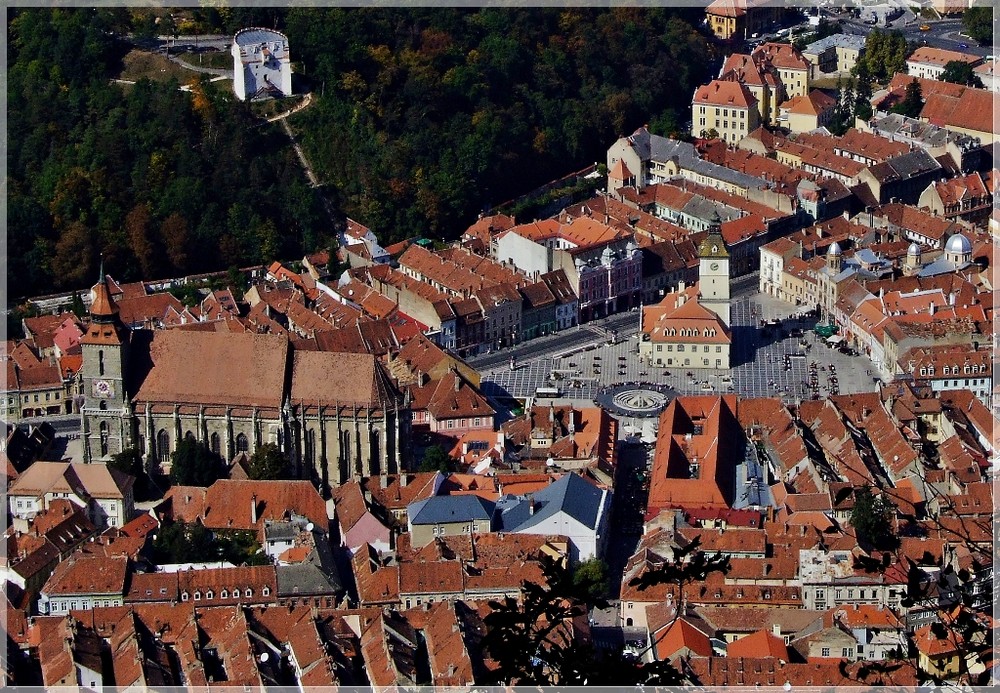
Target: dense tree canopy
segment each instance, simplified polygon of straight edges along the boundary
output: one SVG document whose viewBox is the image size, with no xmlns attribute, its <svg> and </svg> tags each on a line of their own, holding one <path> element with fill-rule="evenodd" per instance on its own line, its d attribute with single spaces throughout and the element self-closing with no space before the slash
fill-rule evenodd
<svg viewBox="0 0 1000 693">
<path fill-rule="evenodd" d="M 988 45 L 992 42 L 994 34 L 993 29 L 993 24 L 994 20 L 993 16 L 994 8 L 989 4 L 982 6 L 972 7 L 968 9 L 963 13 L 962 22 L 964 32 L 974 40 L 984 45 Z"/>
<path fill-rule="evenodd" d="M 278 446 L 272 443 L 265 443 L 257 448 L 250 457 L 248 469 L 248 476 L 254 480 L 280 480 L 289 478 L 289 467 L 287 459 Z"/>
<path fill-rule="evenodd" d="M 715 54 L 706 37 L 692 27 L 702 19 L 697 8 L 491 8 L 476 9 L 426 8 L 202 8 L 185 11 L 175 31 L 233 31 L 244 26 L 273 26 L 288 33 L 299 83 L 315 93 L 312 105 L 289 119 L 324 185 L 322 191 L 334 208 L 371 226 L 384 242 L 420 234 L 452 239 L 486 207 L 515 198 L 540 184 L 603 159 L 610 142 L 646 123 L 661 135 L 683 130 L 693 89 L 715 71 Z M 263 123 L 223 85 L 193 82 L 189 93 L 174 83 L 114 84 L 129 46 L 120 37 L 162 33 L 145 8 L 13 10 L 9 27 L 9 271 L 22 295 L 87 285 L 103 252 L 106 270 L 125 281 L 244 266 L 328 246 L 335 229 L 279 126 Z"/>
<path fill-rule="evenodd" d="M 647 123 L 665 133 L 683 126 L 694 87 L 713 72 L 713 54 L 705 38 L 679 17 L 699 15 L 693 9 L 540 9 L 485 8 L 473 11 L 454 9 L 292 9 L 287 16 L 287 31 L 321 99 L 292 120 L 322 178 L 340 191 L 346 210 L 390 241 L 417 233 L 451 237 L 468 225 L 485 206 L 509 200 L 537 185 L 604 159 L 606 148 L 617 137 Z"/>
<path fill-rule="evenodd" d="M 133 86 L 112 85 L 127 47 L 110 32 L 122 19 L 111 11 L 78 9 L 16 10 L 11 19 L 8 64 L 9 276 L 16 277 L 18 296 L 48 291 L 53 288 L 86 286 L 97 272 L 98 254 L 104 253 L 105 268 L 118 278 L 130 280 L 243 266 L 325 243 L 320 233 L 329 233 L 314 191 L 310 189 L 285 135 L 273 126 L 261 126 L 246 104 L 238 102 L 224 89 L 195 84 L 196 97 L 179 90 L 179 83 L 154 83 L 144 79 Z"/>
<path fill-rule="evenodd" d="M 853 70 L 855 75 L 864 70 L 876 83 L 887 83 L 895 73 L 906 72 L 906 59 L 911 51 L 904 36 L 899 31 L 884 32 L 874 29 L 868 34 L 865 44 L 865 50 L 859 58 Z"/>
<path fill-rule="evenodd" d="M 178 442 L 175 451 L 171 453 L 171 463 L 170 478 L 173 484 L 208 487 L 225 474 L 224 464 L 220 457 L 214 453 L 203 443 L 192 440 L 184 439 Z"/>
<path fill-rule="evenodd" d="M 893 521 L 896 511 L 895 505 L 883 494 L 875 497 L 870 487 L 864 487 L 855 492 L 854 505 L 851 516 L 851 525 L 855 530 L 858 540 L 861 544 L 878 549 L 892 549 L 897 542 Z"/>
<path fill-rule="evenodd" d="M 943 71 L 938 78 L 941 81 L 949 82 L 977 88 L 983 88 L 983 83 L 975 72 L 970 63 L 963 61 L 957 60 L 946 63 Z"/>
</svg>

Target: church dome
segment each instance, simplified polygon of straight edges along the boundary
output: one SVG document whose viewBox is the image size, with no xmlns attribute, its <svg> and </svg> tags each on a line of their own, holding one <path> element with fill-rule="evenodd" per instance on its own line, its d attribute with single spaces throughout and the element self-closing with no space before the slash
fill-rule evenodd
<svg viewBox="0 0 1000 693">
<path fill-rule="evenodd" d="M 828 250 L 828 255 L 833 256 L 842 256 L 842 251 L 841 246 L 835 240 L 830 246 Z"/>
<path fill-rule="evenodd" d="M 952 236 L 948 241 L 946 247 L 946 251 L 957 254 L 967 254 L 972 252 L 972 247 L 970 241 L 963 235 L 959 233 Z"/>
<path fill-rule="evenodd" d="M 907 250 L 907 255 L 921 255 L 921 248 L 917 243 L 913 242 L 909 246 Z"/>
</svg>

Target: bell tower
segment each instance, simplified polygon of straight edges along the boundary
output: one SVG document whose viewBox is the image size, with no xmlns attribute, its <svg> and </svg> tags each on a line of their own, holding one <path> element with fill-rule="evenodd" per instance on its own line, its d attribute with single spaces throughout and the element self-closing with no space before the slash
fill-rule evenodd
<svg viewBox="0 0 1000 693">
<path fill-rule="evenodd" d="M 707 235 L 698 247 L 699 265 L 699 303 L 714 313 L 729 327 L 730 323 L 730 258 L 721 233 L 721 220 L 717 212 L 714 212 L 710 224 Z"/>
<path fill-rule="evenodd" d="M 128 332 L 120 322 L 118 308 L 110 294 L 102 269 L 101 277 L 91 291 L 90 324 L 81 340 L 82 362 L 81 374 L 84 400 L 81 410 L 85 462 L 105 462 L 114 454 L 132 446 L 131 415 L 125 384 L 128 344 Z"/>
</svg>

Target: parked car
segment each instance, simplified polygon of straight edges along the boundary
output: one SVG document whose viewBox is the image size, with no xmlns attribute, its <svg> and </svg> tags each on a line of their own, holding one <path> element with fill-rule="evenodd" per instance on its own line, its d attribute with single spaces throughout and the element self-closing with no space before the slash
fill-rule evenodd
<svg viewBox="0 0 1000 693">
<path fill-rule="evenodd" d="M 930 31 L 931 27 L 926 24 L 924 24 L 919 27 L 919 31 L 923 32 Z"/>
</svg>

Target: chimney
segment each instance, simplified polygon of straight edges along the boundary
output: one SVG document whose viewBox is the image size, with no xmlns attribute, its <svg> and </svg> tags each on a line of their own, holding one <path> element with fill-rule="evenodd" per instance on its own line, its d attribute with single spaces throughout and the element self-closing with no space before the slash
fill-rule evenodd
<svg viewBox="0 0 1000 693">
<path fill-rule="evenodd" d="M 384 473 L 379 475 L 379 482 L 380 488 L 385 489 L 388 485 L 388 475 Z"/>
<path fill-rule="evenodd" d="M 257 498 L 254 492 L 251 499 L 251 524 L 255 524 L 258 522 L 257 503 Z"/>
<path fill-rule="evenodd" d="M 529 501 L 529 515 L 533 515 L 535 510 L 535 502 L 533 498 Z"/>
<path fill-rule="evenodd" d="M 460 391 L 461 383 L 461 381 L 457 373 L 455 373 L 454 382 L 454 390 L 456 393 Z"/>
<path fill-rule="evenodd" d="M 934 316 L 935 312 L 935 305 L 933 301 L 931 301 L 929 305 L 929 314 Z"/>
<path fill-rule="evenodd" d="M 408 484 L 409 480 L 409 476 L 405 472 L 400 474 L 400 486 L 405 488 Z"/>
<path fill-rule="evenodd" d="M 777 637 L 781 637 L 781 628 L 780 624 L 776 623 L 772 623 L 772 634 Z"/>
</svg>

